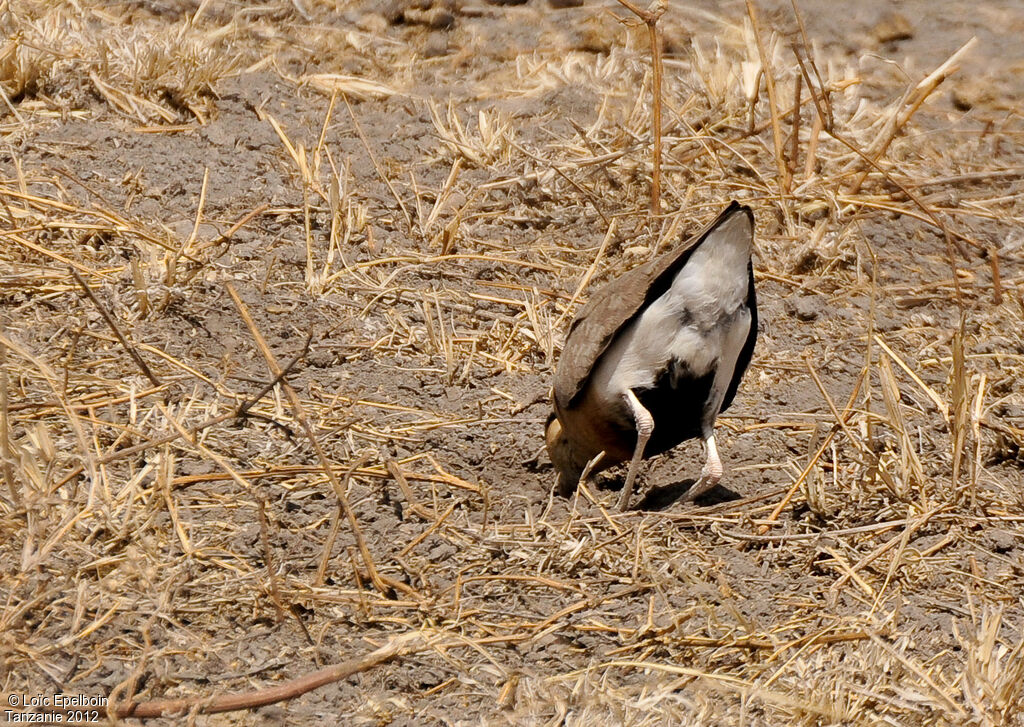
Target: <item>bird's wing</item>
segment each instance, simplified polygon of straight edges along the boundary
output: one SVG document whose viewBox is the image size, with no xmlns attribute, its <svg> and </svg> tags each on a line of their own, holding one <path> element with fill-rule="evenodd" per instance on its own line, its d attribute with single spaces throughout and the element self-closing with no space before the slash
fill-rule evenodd
<svg viewBox="0 0 1024 727">
<path fill-rule="evenodd" d="M 735 213 L 743 211 L 753 220 L 751 209 L 734 201 L 708 225 L 674 250 L 627 272 L 598 289 L 583 307 L 570 327 L 554 378 L 554 391 L 557 408 L 569 409 L 583 389 L 595 365 L 616 335 L 641 309 L 645 304 L 665 291 L 679 268 L 684 264 L 693 250 L 710 232 Z"/>
<path fill-rule="evenodd" d="M 569 409 L 573 401 L 582 390 L 597 360 L 607 348 L 616 334 L 643 304 L 649 279 L 647 272 L 648 263 L 633 269 L 605 286 L 600 287 L 582 308 L 570 327 L 556 371 L 554 382 L 555 399 L 559 409 Z"/>
<path fill-rule="evenodd" d="M 758 331 L 758 321 L 755 286 L 752 265 L 748 265 L 748 273 L 749 279 L 746 306 L 750 312 L 750 328 L 746 340 L 735 365 L 732 378 L 730 382 L 720 410 L 725 411 L 731 404 L 737 392 L 740 381 L 749 365 L 753 355 Z"/>
</svg>

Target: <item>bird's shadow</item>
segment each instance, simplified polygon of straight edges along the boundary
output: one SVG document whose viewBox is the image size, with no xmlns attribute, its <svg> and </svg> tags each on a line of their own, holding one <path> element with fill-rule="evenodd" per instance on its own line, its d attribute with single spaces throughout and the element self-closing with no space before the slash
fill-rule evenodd
<svg viewBox="0 0 1024 727">
<path fill-rule="evenodd" d="M 667 509 L 682 498 L 697 481 L 693 479 L 684 479 L 679 481 L 665 485 L 651 487 L 641 500 L 631 509 L 645 511 L 659 511 Z M 742 495 L 723 486 L 719 485 L 698 497 L 693 503 L 699 506 L 709 506 L 739 499 Z"/>
</svg>

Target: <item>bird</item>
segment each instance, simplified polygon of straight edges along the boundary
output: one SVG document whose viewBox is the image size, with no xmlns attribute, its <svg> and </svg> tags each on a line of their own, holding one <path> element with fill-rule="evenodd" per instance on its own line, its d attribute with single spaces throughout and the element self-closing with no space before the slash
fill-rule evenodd
<svg viewBox="0 0 1024 727">
<path fill-rule="evenodd" d="M 598 288 L 571 323 L 555 372 L 552 396 L 553 410 L 547 420 L 545 437 L 548 454 L 556 470 L 558 492 L 567 496 L 593 473 L 624 462 L 630 463 L 618 503 L 619 511 L 627 510 L 640 461 L 666 452 L 687 439 L 702 438 L 706 455 L 700 477 L 681 498 L 689 502 L 717 485 L 724 473 L 714 433 L 716 419 L 732 402 L 754 353 L 758 322 L 752 259 L 754 218 L 752 209 L 733 200 L 708 226 L 672 250 L 617 277 Z"/>
</svg>

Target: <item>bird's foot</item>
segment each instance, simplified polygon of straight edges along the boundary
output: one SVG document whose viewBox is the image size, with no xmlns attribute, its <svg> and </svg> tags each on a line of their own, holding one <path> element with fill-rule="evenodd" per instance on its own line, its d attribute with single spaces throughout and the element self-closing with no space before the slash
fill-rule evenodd
<svg viewBox="0 0 1024 727">
<path fill-rule="evenodd" d="M 691 502 L 705 493 L 717 486 L 721 479 L 723 474 L 723 469 L 720 462 L 710 462 L 705 465 L 702 471 L 700 478 L 686 491 L 680 499 L 681 502 Z"/>
</svg>

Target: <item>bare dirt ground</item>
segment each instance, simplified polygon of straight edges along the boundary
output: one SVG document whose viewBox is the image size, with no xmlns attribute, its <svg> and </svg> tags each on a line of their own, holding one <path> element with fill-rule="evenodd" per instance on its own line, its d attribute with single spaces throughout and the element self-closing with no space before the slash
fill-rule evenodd
<svg viewBox="0 0 1024 727">
<path fill-rule="evenodd" d="M 102 694 L 114 705 L 259 692 L 384 648 L 341 678 L 267 706 L 204 716 L 199 701 L 155 723 L 244 724 L 482 724 L 1019 725 L 1024 687 L 1024 122 L 1024 10 L 1017 2 L 925 2 L 840 4 L 801 0 L 802 32 L 789 2 L 758 2 L 756 31 L 743 2 L 672 3 L 660 24 L 665 61 L 663 218 L 651 220 L 650 56 L 645 33 L 617 3 L 492 5 L 479 2 L 73 3 L 1 2 L 0 342 L 5 353 L 0 386 L 0 674 L 5 695 Z M 755 259 L 762 323 L 755 360 L 719 431 L 727 480 L 694 508 L 676 500 L 700 468 L 700 446 L 691 442 L 644 468 L 642 503 L 624 515 L 609 511 L 623 472 L 613 471 L 571 501 L 550 496 L 554 475 L 541 449 L 548 389 L 568 322 L 593 285 L 656 254 L 714 216 L 732 197 L 755 207 L 758 237 Z"/>
</svg>

